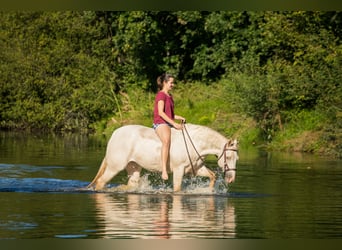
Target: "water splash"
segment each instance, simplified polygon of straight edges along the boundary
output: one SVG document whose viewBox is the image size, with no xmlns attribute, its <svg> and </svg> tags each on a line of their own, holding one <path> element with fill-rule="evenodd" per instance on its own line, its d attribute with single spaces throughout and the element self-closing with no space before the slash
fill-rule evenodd
<svg viewBox="0 0 342 250">
<path fill-rule="evenodd" d="M 167 181 L 162 180 L 158 174 L 158 177 L 152 173 L 153 174 L 146 174 L 142 176 L 139 181 L 139 185 L 133 188 L 126 185 L 110 185 L 104 190 L 105 192 L 122 193 L 131 193 L 154 194 L 173 194 L 172 177 Z M 185 194 L 208 195 L 227 195 L 228 189 L 222 177 L 218 177 L 213 190 L 209 188 L 209 182 L 206 178 L 192 177 L 184 177 L 182 185 L 182 191 L 176 194 Z"/>
<path fill-rule="evenodd" d="M 172 185 L 169 184 L 169 182 L 163 181 L 160 177 L 159 181 L 153 173 L 151 174 L 146 174 L 140 177 L 139 183 L 137 187 L 130 187 L 126 185 L 125 184 L 112 186 L 110 184 L 105 190 L 105 192 L 109 192 L 130 193 L 156 193 L 154 194 L 161 193 L 168 193 L 172 192 Z"/>
<path fill-rule="evenodd" d="M 87 182 L 76 180 L 65 180 L 54 178 L 34 178 L 37 176 L 48 175 L 46 176 L 56 175 L 52 172 L 65 168 L 61 166 L 38 166 L 6 164 L 0 164 L 2 171 L 3 177 L 0 178 L 0 192 L 94 192 L 93 189 L 86 188 L 89 183 Z M 167 182 L 162 179 L 160 173 L 148 172 L 141 176 L 137 187 L 133 188 L 126 185 L 114 184 L 107 185 L 106 189 L 99 192 L 126 193 L 151 194 L 173 194 L 172 174 Z M 209 179 L 202 177 L 193 177 L 185 176 L 182 185 L 182 191 L 176 194 L 219 195 L 227 195 L 228 189 L 221 174 L 217 174 L 218 177 L 213 190 L 208 188 L 209 184 Z"/>
</svg>

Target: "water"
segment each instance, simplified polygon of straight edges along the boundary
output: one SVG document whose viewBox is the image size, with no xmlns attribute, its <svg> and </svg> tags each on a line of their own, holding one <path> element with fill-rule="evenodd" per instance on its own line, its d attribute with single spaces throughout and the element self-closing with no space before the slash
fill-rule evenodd
<svg viewBox="0 0 342 250">
<path fill-rule="evenodd" d="M 33 239 L 37 238 L 80 239 L 104 238 L 117 239 L 183 239 L 270 238 L 274 239 L 313 238 L 340 238 L 342 234 L 342 160 L 320 158 L 310 155 L 278 153 L 267 153 L 255 150 L 240 149 L 236 182 L 226 189 L 220 178 L 213 194 L 207 192 L 204 188 L 207 183 L 205 179 L 186 179 L 184 183 L 184 192 L 175 195 L 171 190 L 170 183 L 163 183 L 158 174 L 145 173 L 140 192 L 126 192 L 116 190 L 128 180 L 124 173 L 114 178 L 107 192 L 99 193 L 82 190 L 94 177 L 103 158 L 107 141 L 103 138 L 74 135 L 65 137 L 0 132 L 0 195 L 1 199 L 0 220 L 0 239 Z M 207 165 L 216 170 L 215 162 L 209 161 Z"/>
</svg>

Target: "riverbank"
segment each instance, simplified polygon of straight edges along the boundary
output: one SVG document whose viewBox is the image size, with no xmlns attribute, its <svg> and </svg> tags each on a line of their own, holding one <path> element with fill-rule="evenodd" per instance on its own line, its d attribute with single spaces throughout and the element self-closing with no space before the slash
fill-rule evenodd
<svg viewBox="0 0 342 250">
<path fill-rule="evenodd" d="M 267 134 L 260 124 L 241 110 L 239 100 L 234 96 L 234 91 L 230 91 L 230 81 L 222 81 L 208 85 L 197 83 L 180 84 L 174 89 L 173 94 L 176 106 L 176 113 L 186 117 L 188 123 L 201 124 L 212 128 L 230 138 L 237 138 L 241 146 L 245 147 L 259 147 L 271 151 L 306 152 L 329 157 L 338 158 L 342 158 L 342 134 L 338 127 L 328 123 L 320 113 L 316 111 L 308 111 L 304 110 L 291 114 L 292 118 L 287 121 L 282 121 L 282 129 L 271 131 Z M 154 93 L 142 91 L 144 90 L 135 89 L 125 93 L 121 93 L 120 97 L 122 101 L 121 111 L 110 117 L 99 122 L 94 125 L 95 134 L 102 135 L 109 137 L 115 128 L 128 124 L 141 124 L 147 126 L 151 126 L 154 97 Z"/>
</svg>

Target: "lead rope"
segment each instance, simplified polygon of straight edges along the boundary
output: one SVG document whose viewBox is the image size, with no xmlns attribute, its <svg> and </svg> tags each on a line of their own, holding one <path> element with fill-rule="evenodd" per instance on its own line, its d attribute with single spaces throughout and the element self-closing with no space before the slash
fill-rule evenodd
<svg viewBox="0 0 342 250">
<path fill-rule="evenodd" d="M 188 147 L 185 136 L 184 131 L 185 130 L 190 141 L 195 151 L 199 157 L 199 159 L 201 159 L 204 163 L 204 160 L 198 152 L 191 138 L 185 125 L 185 123 L 186 122 L 182 121 L 183 126 L 182 133 L 186 149 L 187 153 L 192 169 L 193 174 L 195 177 L 195 172 L 194 168 L 190 155 Z"/>
</svg>

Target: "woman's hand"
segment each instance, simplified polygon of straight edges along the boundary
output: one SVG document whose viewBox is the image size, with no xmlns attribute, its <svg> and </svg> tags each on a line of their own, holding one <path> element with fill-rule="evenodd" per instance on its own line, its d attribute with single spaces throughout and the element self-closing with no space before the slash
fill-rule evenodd
<svg viewBox="0 0 342 250">
<path fill-rule="evenodd" d="M 183 128 L 183 124 L 175 123 L 174 122 L 173 127 L 179 130 L 182 130 Z"/>
<path fill-rule="evenodd" d="M 178 120 L 182 121 L 181 122 L 181 124 L 179 124 L 175 122 L 174 121 L 173 127 L 179 130 L 183 129 L 184 127 L 184 123 L 185 125 L 186 119 L 184 117 L 177 115 L 175 115 L 175 119 Z"/>
<path fill-rule="evenodd" d="M 175 119 L 179 120 L 183 123 L 186 123 L 186 119 L 184 117 L 176 115 L 175 118 Z"/>
</svg>

